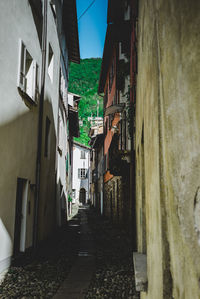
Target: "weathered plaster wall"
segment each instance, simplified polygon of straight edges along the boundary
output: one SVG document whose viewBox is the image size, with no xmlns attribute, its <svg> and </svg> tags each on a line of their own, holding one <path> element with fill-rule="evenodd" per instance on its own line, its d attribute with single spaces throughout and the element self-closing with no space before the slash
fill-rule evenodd
<svg viewBox="0 0 200 299">
<path fill-rule="evenodd" d="M 104 184 L 104 197 L 105 195 L 104 202 L 104 212 L 105 216 L 111 218 L 114 223 L 119 224 L 123 222 L 123 195 L 122 182 L 122 178 L 118 176 L 114 176 L 114 177 Z"/>
<path fill-rule="evenodd" d="M 137 160 L 136 177 L 138 250 L 147 253 L 148 279 L 148 293 L 142 293 L 141 298 L 200 298 L 199 280 L 200 276 L 199 219 L 199 191 L 200 153 L 199 149 L 200 139 L 200 103 L 199 98 L 200 90 L 200 39 L 199 32 L 200 20 L 199 16 L 200 4 L 197 0 L 168 1 L 160 0 L 153 1 L 139 0 L 139 7 L 137 100 L 136 109 L 136 146 Z"/>
<path fill-rule="evenodd" d="M 0 238 L 1 242 L 0 251 L 0 271 L 9 265 L 10 257 L 13 252 L 14 233 L 17 178 L 23 178 L 28 180 L 31 184 L 35 183 L 35 165 L 36 157 L 38 114 L 38 107 L 32 107 L 30 110 L 25 104 L 17 89 L 18 70 L 19 62 L 19 40 L 22 39 L 33 59 L 37 62 L 41 71 L 41 50 L 30 6 L 27 1 L 14 1 L 1 1 L 0 6 L 0 17 L 1 21 L 0 32 L 1 47 L 0 48 L 0 64 L 1 68 L 0 77 L 1 84 L 0 85 L 1 102 L 0 117 L 0 163 L 1 167 L 0 182 Z M 30 214 L 27 215 L 26 240 L 25 246 L 28 247 L 32 246 L 34 199 L 34 193 L 29 184 L 28 197 L 30 204 Z"/>
<path fill-rule="evenodd" d="M 115 224 L 119 225 L 129 232 L 130 228 L 130 217 L 129 213 L 131 213 L 130 207 L 129 192 L 129 188 L 128 190 L 129 185 L 127 181 L 127 177 L 123 179 L 123 177 L 119 176 L 113 176 L 110 180 L 104 183 L 104 212 L 105 216 L 110 218 Z"/>
<path fill-rule="evenodd" d="M 15 214 L 17 183 L 17 178 L 22 178 L 28 180 L 28 204 L 26 226 L 26 235 L 25 248 L 32 246 L 34 203 L 34 190 L 36 167 L 37 139 L 38 129 L 38 106 L 27 105 L 20 95 L 17 88 L 18 84 L 19 56 L 19 41 L 22 40 L 31 56 L 37 63 L 39 67 L 39 79 L 41 74 L 41 64 L 42 54 L 37 31 L 29 1 L 25 0 L 19 1 L 0 2 L 0 17 L 1 21 L 0 36 L 2 43 L 0 51 L 0 62 L 1 68 L 0 77 L 1 83 L 0 136 L 1 141 L 0 150 L 0 163 L 1 167 L 0 182 L 0 239 L 6 246 L 0 246 L 0 271 L 9 265 L 10 257 L 13 252 L 13 248 L 15 225 Z M 48 9 L 47 24 L 48 28 L 47 37 L 47 68 L 48 66 L 48 45 L 50 41 L 54 54 L 54 66 L 53 83 L 46 72 L 43 127 L 42 158 L 41 173 L 41 183 L 39 213 L 39 239 L 41 240 L 51 233 L 53 228 L 55 228 L 55 203 L 55 168 L 58 104 L 59 83 L 60 51 L 57 32 L 56 25 L 52 11 L 48 1 Z M 50 154 L 48 158 L 44 156 L 45 133 L 46 117 L 47 115 L 51 122 L 50 137 Z"/>
</svg>

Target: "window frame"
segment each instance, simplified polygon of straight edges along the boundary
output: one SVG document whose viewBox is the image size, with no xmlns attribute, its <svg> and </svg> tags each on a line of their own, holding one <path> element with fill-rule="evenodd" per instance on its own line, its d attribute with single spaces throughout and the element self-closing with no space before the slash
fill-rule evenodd
<svg viewBox="0 0 200 299">
<path fill-rule="evenodd" d="M 78 179 L 86 179 L 87 177 L 87 169 L 85 168 L 78 168 Z"/>
<path fill-rule="evenodd" d="M 84 150 L 81 150 L 80 160 L 81 159 L 86 159 L 86 154 Z"/>
<path fill-rule="evenodd" d="M 110 66 L 109 73 L 109 92 L 110 94 L 112 89 L 115 73 L 115 58 L 113 58 L 112 63 Z"/>
<path fill-rule="evenodd" d="M 75 199 L 76 197 L 76 189 L 72 189 L 72 198 Z"/>
<path fill-rule="evenodd" d="M 53 49 L 50 42 L 49 41 L 48 48 L 48 67 L 47 72 L 51 82 L 52 84 L 54 81 L 54 63 L 55 57 Z"/>
<path fill-rule="evenodd" d="M 33 101 L 36 105 L 39 100 L 39 66 L 36 61 L 30 53 L 27 48 L 24 42 L 20 39 L 19 42 L 19 54 L 18 63 L 19 61 L 18 67 L 17 86 L 20 90 L 22 96 L 32 101 Z M 28 58 L 27 59 L 28 54 L 32 60 L 31 65 L 32 63 L 31 70 L 31 79 L 28 79 L 28 73 L 26 73 L 26 62 Z M 26 80 L 28 80 L 31 85 L 31 93 L 27 91 L 27 87 Z"/>
</svg>

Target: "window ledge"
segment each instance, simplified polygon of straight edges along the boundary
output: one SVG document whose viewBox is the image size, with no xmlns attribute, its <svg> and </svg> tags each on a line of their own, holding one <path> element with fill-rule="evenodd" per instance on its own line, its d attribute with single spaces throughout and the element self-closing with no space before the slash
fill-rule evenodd
<svg viewBox="0 0 200 299">
<path fill-rule="evenodd" d="M 134 270 L 135 276 L 135 280 L 136 290 L 141 292 L 142 291 L 147 291 L 148 280 L 147 277 L 147 258 L 146 254 L 138 253 L 139 252 L 134 252 L 133 255 Z"/>
<path fill-rule="evenodd" d="M 23 99 L 26 105 L 30 108 L 30 106 L 37 106 L 37 103 L 25 92 L 19 87 L 18 86 L 18 91 L 21 96 Z"/>
</svg>

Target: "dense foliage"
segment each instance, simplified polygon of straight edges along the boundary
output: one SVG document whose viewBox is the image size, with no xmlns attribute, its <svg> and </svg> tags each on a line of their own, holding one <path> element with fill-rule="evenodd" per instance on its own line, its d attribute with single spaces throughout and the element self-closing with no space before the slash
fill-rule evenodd
<svg viewBox="0 0 200 299">
<path fill-rule="evenodd" d="M 80 124 L 80 138 L 75 138 L 75 140 L 80 142 L 83 144 L 88 145 L 89 138 L 88 135 L 90 124 L 87 117 L 96 116 L 103 116 L 103 102 L 102 98 L 97 94 L 99 78 L 101 66 L 101 58 L 91 58 L 89 59 L 81 59 L 80 66 L 79 64 L 71 63 L 70 66 L 69 89 L 70 92 L 75 93 L 81 96 L 81 100 L 79 104 L 79 118 L 83 123 L 82 127 Z M 99 109 L 97 107 L 99 106 Z M 99 100 L 99 105 L 98 104 Z"/>
</svg>

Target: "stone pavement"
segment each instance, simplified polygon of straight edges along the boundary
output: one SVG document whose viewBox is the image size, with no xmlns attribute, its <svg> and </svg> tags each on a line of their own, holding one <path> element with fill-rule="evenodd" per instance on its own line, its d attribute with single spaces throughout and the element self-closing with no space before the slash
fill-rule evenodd
<svg viewBox="0 0 200 299">
<path fill-rule="evenodd" d="M 81 299 L 85 297 L 91 281 L 95 267 L 94 247 L 92 234 L 89 228 L 87 219 L 86 210 L 89 207 L 80 207 L 79 211 L 80 215 L 80 242 L 77 259 L 70 272 L 68 276 L 59 289 L 57 293 L 53 298 L 56 299 L 65 299 L 63 298 L 72 299 Z M 70 223 L 71 226 L 78 225 L 75 218 L 73 222 L 73 218 Z"/>
<path fill-rule="evenodd" d="M 53 238 L 44 243 L 34 258 L 30 254 L 25 255 L 18 261 L 10 267 L 4 279 L 0 284 L 0 299 L 14 299 L 18 298 L 29 299 L 44 299 L 58 298 L 77 299 L 139 299 L 139 294 L 135 288 L 135 283 L 133 267 L 133 252 L 130 239 L 125 231 L 120 228 L 115 226 L 107 219 L 101 216 L 91 208 L 82 206 L 79 209 L 78 213 L 69 221 L 67 225 L 55 233 Z"/>
</svg>

